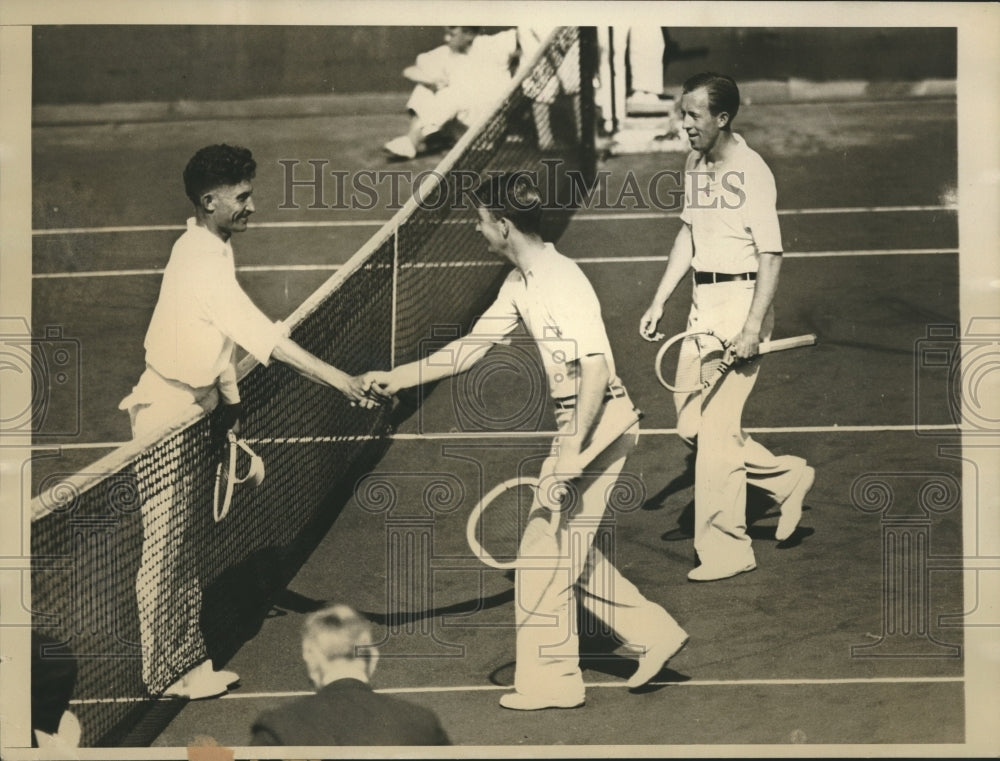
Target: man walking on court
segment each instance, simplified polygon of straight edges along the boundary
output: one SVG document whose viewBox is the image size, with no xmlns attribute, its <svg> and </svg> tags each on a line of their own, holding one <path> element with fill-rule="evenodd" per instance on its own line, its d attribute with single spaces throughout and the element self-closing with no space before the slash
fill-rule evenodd
<svg viewBox="0 0 1000 761">
<path fill-rule="evenodd" d="M 272 322 L 253 303 L 236 281 L 231 236 L 247 229 L 247 220 L 255 210 L 252 195 L 256 164 L 249 149 L 214 144 L 200 150 L 190 159 L 183 176 L 186 192 L 194 207 L 194 216 L 187 220 L 187 231 L 176 241 L 163 275 L 160 292 L 144 342 L 146 367 L 134 389 L 118 406 L 129 413 L 134 438 L 143 437 L 197 412 L 211 410 L 222 399 L 226 427 L 237 427 L 241 410 L 235 361 L 237 343 L 265 366 L 272 358 L 284 362 L 314 382 L 338 389 L 354 404 L 366 397 L 360 378 L 350 376 L 315 357 L 286 336 L 281 323 Z M 222 695 L 239 677 L 233 672 L 213 670 L 199 626 L 201 591 L 192 567 L 193 559 L 181 555 L 187 512 L 187 483 L 183 476 L 151 498 L 143 494 L 143 549 L 137 589 L 143 656 L 143 678 L 151 694 L 196 699 Z M 157 478 L 157 473 L 138 465 L 140 489 Z"/>
<path fill-rule="evenodd" d="M 584 703 L 585 693 L 580 667 L 576 626 L 577 596 L 590 613 L 608 624 L 625 644 L 644 654 L 628 685 L 635 688 L 649 681 L 684 644 L 688 636 L 665 609 L 645 598 L 633 584 L 624 578 L 593 544 L 594 527 L 607 509 L 607 500 L 638 437 L 637 414 L 617 373 L 595 292 L 579 266 L 542 239 L 542 203 L 537 187 L 523 173 L 495 176 L 476 191 L 478 226 L 491 252 L 514 264 L 495 300 L 468 334 L 422 360 L 368 376 L 387 394 L 466 371 L 483 358 L 492 345 L 506 343 L 522 321 L 538 345 L 554 404 L 558 435 L 541 469 L 541 481 L 519 548 L 519 562 L 516 572 L 516 652 L 515 691 L 501 697 L 501 707 L 519 710 L 578 707 Z M 577 502 L 570 513 L 559 512 L 555 527 L 542 495 L 553 481 L 572 483 Z M 589 463 L 580 457 L 588 442 L 614 431 L 625 431 Z"/>
<path fill-rule="evenodd" d="M 309 615 L 303 627 L 302 654 L 310 680 L 318 691 L 258 717 L 253 725 L 251 745 L 282 746 L 414 746 L 451 744 L 437 717 L 428 709 L 400 699 L 374 692 L 369 683 L 377 665 L 379 654 L 374 646 L 370 623 L 346 605 L 332 605 Z"/>
<path fill-rule="evenodd" d="M 660 340 L 656 331 L 665 303 L 688 270 L 694 269 L 693 298 L 686 329 L 711 330 L 730 343 L 738 363 L 707 396 L 699 392 L 674 395 L 678 434 L 697 450 L 695 470 L 695 547 L 701 564 L 687 575 L 693 582 L 718 580 L 752 570 L 757 566 L 746 527 L 746 484 L 762 489 L 782 505 L 776 536 L 779 541 L 790 538 L 800 520 L 803 502 L 814 481 L 814 469 L 798 456 L 775 456 L 741 430 L 742 410 L 758 376 L 758 344 L 771 336 L 774 301 L 783 252 L 776 209 L 776 189 L 772 173 L 758 154 L 731 127 L 741 102 L 737 85 L 730 77 L 707 72 L 692 77 L 684 85 L 680 109 L 692 149 L 685 166 L 685 202 L 681 227 L 670 251 L 667 265 L 651 304 L 640 320 L 639 333 L 648 341 Z M 678 378 L 703 361 L 693 340 L 686 343 L 677 368 Z"/>
</svg>

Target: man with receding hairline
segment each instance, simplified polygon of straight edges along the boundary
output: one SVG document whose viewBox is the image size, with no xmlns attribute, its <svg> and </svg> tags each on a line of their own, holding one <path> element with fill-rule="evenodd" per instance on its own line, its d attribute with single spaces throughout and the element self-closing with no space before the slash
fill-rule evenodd
<svg viewBox="0 0 1000 761">
<path fill-rule="evenodd" d="M 374 646 L 370 623 L 347 605 L 340 604 L 329 606 L 308 616 L 302 631 L 302 653 L 309 677 L 318 692 L 261 715 L 253 724 L 251 745 L 284 746 L 362 746 L 371 745 L 400 746 L 449 745 L 450 741 L 433 712 L 421 706 L 373 691 L 369 683 L 378 662 L 378 649 Z"/>
<path fill-rule="evenodd" d="M 739 90 L 733 78 L 707 71 L 684 82 L 681 104 L 683 124 L 692 148 L 685 166 L 685 202 L 682 221 L 657 291 L 640 321 L 639 332 L 648 341 L 660 340 L 656 330 L 664 305 L 682 279 L 693 269 L 693 294 L 687 330 L 711 330 L 730 343 L 738 363 L 707 396 L 701 392 L 674 394 L 678 435 L 697 450 L 695 470 L 695 548 L 700 564 L 688 573 L 689 581 L 706 582 L 732 577 L 756 569 L 756 561 L 746 529 L 746 488 L 749 482 L 781 504 L 781 516 L 775 533 L 778 541 L 789 539 L 799 523 L 804 498 L 813 484 L 814 470 L 802 458 L 789 455 L 777 457 L 742 431 L 742 410 L 758 376 L 758 345 L 770 337 L 774 321 L 773 308 L 783 251 L 776 207 L 776 188 L 773 175 L 761 157 L 731 127 L 740 105 Z M 683 349 L 677 372 L 687 375 L 703 361 L 696 349 Z"/>
</svg>

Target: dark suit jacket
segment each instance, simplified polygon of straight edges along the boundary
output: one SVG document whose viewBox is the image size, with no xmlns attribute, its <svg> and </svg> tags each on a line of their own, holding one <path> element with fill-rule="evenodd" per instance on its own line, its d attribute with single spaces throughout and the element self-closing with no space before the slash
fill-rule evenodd
<svg viewBox="0 0 1000 761">
<path fill-rule="evenodd" d="M 313 746 L 415 745 L 449 745 L 450 741 L 433 712 L 423 707 L 389 696 L 375 693 L 368 684 L 354 679 L 340 679 L 325 686 L 315 694 L 298 699 L 283 707 L 263 713 L 254 723 L 251 745 Z"/>
</svg>

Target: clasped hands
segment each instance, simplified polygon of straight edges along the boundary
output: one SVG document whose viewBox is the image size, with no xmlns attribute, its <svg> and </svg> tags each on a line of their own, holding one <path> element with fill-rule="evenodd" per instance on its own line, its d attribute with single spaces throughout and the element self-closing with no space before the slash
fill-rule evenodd
<svg viewBox="0 0 1000 761">
<path fill-rule="evenodd" d="M 350 400 L 352 406 L 359 406 L 366 409 L 372 409 L 391 401 L 392 397 L 400 390 L 399 384 L 393 379 L 391 371 L 370 371 L 350 378 L 350 392 L 346 394 Z"/>
</svg>

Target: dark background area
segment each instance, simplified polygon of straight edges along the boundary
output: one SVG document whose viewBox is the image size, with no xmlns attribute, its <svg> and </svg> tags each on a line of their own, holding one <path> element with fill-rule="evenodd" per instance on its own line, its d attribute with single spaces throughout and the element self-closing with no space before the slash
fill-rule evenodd
<svg viewBox="0 0 1000 761">
<path fill-rule="evenodd" d="M 669 28 L 669 36 L 681 54 L 668 62 L 665 80 L 666 86 L 679 85 L 690 76 L 708 68 L 730 74 L 738 81 L 759 80 L 785 80 L 791 77 L 819 81 L 858 79 L 873 81 L 910 81 L 924 79 L 955 79 L 957 36 L 954 28 Z M 707 55 L 684 58 L 684 51 L 707 48 Z"/>
<path fill-rule="evenodd" d="M 46 104 L 192 100 L 232 100 L 272 96 L 405 91 L 409 86 L 400 73 L 420 53 L 442 43 L 443 27 L 317 26 L 158 26 L 133 26 L 125 36 L 120 26 L 43 26 L 33 29 L 34 103 Z M 729 73 L 739 80 L 786 80 L 791 77 L 813 80 L 862 79 L 874 81 L 906 81 L 956 78 L 956 30 L 952 28 L 670 28 L 665 84 L 669 89 L 705 67 Z"/>
</svg>

